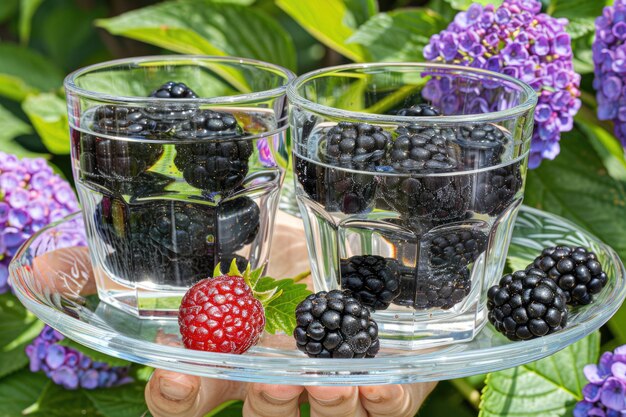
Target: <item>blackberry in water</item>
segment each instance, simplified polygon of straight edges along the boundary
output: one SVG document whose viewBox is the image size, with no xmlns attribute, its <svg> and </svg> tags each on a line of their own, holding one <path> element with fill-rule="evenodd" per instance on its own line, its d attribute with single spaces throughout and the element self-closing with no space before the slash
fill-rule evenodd
<svg viewBox="0 0 626 417">
<path fill-rule="evenodd" d="M 469 170 L 487 167 L 499 164 L 504 153 L 509 140 L 505 134 L 496 125 L 485 123 L 480 124 L 462 125 L 456 129 L 455 142 L 460 146 L 461 152 L 461 159 L 465 169 Z"/>
<path fill-rule="evenodd" d="M 340 122 L 325 132 L 324 138 L 320 145 L 324 148 L 321 153 L 323 162 L 329 162 L 347 168 L 352 168 L 367 169 L 374 166 L 384 158 L 386 149 L 391 140 L 391 135 L 380 127 L 362 123 Z"/>
<path fill-rule="evenodd" d="M 467 229 L 461 228 L 453 231 L 448 230 L 435 234 L 429 241 L 429 262 L 430 266 L 437 269 L 444 268 L 452 268 L 465 267 L 476 260 L 485 251 L 487 242 L 487 235 L 482 231 L 475 229 Z"/>
<path fill-rule="evenodd" d="M 380 347 L 377 324 L 370 316 L 370 311 L 347 291 L 335 290 L 328 292 L 323 291 L 310 295 L 296 307 L 296 319 L 297 325 L 293 333 L 298 349 L 305 353 L 310 357 L 325 358 L 372 358 L 378 353 Z"/>
<path fill-rule="evenodd" d="M 172 98 L 178 99 L 179 98 L 197 98 L 196 93 L 185 84 L 183 83 L 173 81 L 169 81 L 164 84 L 150 94 L 150 97 L 169 99 Z"/>
<path fill-rule="evenodd" d="M 510 206 L 518 192 L 522 189 L 523 184 L 523 180 L 521 172 L 521 162 L 517 162 L 512 164 L 494 169 L 478 173 L 476 179 L 473 198 L 470 204 L 470 209 L 478 213 L 494 216 L 500 215 Z"/>
<path fill-rule="evenodd" d="M 315 179 L 309 177 L 308 183 L 317 182 L 318 187 L 322 184 L 316 195 L 322 199 L 317 201 L 325 205 L 326 209 L 330 211 L 340 211 L 346 214 L 353 214 L 365 212 L 371 208 L 376 194 L 377 182 L 373 175 L 363 174 L 355 174 L 345 171 L 341 168 L 365 171 L 374 171 L 377 166 L 381 165 L 387 149 L 391 141 L 391 135 L 378 126 L 362 123 L 340 122 L 323 133 L 323 137 L 320 142 L 320 159 L 324 162 L 339 168 L 321 168 L 308 170 L 316 174 Z"/>
<path fill-rule="evenodd" d="M 175 136 L 182 140 L 198 140 L 194 143 L 176 145 L 176 155 L 174 162 L 188 184 L 208 192 L 231 192 L 242 184 L 248 172 L 248 161 L 253 152 L 252 144 L 249 140 L 241 139 L 244 134 L 235 117 L 228 113 L 204 110 L 181 125 Z"/>
<path fill-rule="evenodd" d="M 441 116 L 441 111 L 437 108 L 428 104 L 420 103 L 407 108 L 403 108 L 394 113 L 396 115 L 400 116 L 419 117 L 424 117 Z"/>
<path fill-rule="evenodd" d="M 192 104 L 185 104 L 175 105 L 170 102 L 166 103 L 162 103 L 155 101 L 143 109 L 144 113 L 149 117 L 164 123 L 172 124 L 192 117 L 197 111 L 197 106 Z M 158 88 L 151 93 L 149 97 L 160 99 L 193 99 L 198 97 L 195 92 L 183 83 L 173 81 L 169 81 Z"/>
<path fill-rule="evenodd" d="M 383 200 L 401 215 L 407 226 L 425 220 L 442 221 L 462 218 L 468 209 L 471 192 L 471 187 L 466 176 L 460 175 L 430 175 L 421 176 L 421 174 L 446 173 L 456 170 L 459 166 L 458 149 L 451 141 L 454 135 L 453 130 L 434 127 L 423 128 L 415 124 L 407 126 L 403 126 L 397 129 L 398 134 L 385 163 L 401 174 L 410 173 L 416 176 L 391 175 L 383 177 L 381 185 Z"/>
<path fill-rule="evenodd" d="M 398 172 L 413 172 L 417 171 L 428 172 L 439 172 L 455 170 L 458 166 L 458 150 L 451 142 L 454 134 L 452 130 L 433 127 L 424 128 L 416 124 L 402 126 L 396 129 L 397 136 L 390 151 L 388 162 Z"/>
<path fill-rule="evenodd" d="M 210 275 L 216 263 L 220 262 L 229 264 L 234 258 L 245 266 L 246 261 L 234 253 L 255 238 L 259 228 L 260 212 L 256 203 L 246 197 L 240 198 L 216 207 L 179 201 L 155 201 L 138 204 L 128 204 L 117 197 L 104 197 L 95 210 L 95 222 L 100 238 L 114 250 L 106 260 L 113 273 L 120 276 L 130 275 L 135 280 L 145 279 L 155 283 L 173 285 L 187 285 Z"/>
<path fill-rule="evenodd" d="M 80 152 L 79 157 L 81 172 L 89 181 L 105 186 L 111 181 L 120 181 L 132 179 L 143 173 L 156 163 L 163 152 L 163 146 L 155 143 L 125 140 L 124 138 L 156 140 L 163 137 L 168 127 L 146 117 L 139 109 L 128 107 L 119 107 L 108 105 L 99 107 L 94 110 L 92 130 L 97 134 L 82 134 L 80 140 Z M 111 139 L 97 136 L 98 133 L 120 137 L 120 139 Z"/>
<path fill-rule="evenodd" d="M 216 230 L 216 239 L 215 243 L 219 253 L 226 254 L 232 253 L 242 248 L 244 245 L 249 244 L 255 239 L 259 231 L 260 225 L 260 210 L 258 205 L 251 199 L 247 197 L 239 197 L 232 200 L 226 201 L 220 204 L 218 210 L 218 218 Z M 245 270 L 245 267 L 239 270 Z"/>
<path fill-rule="evenodd" d="M 573 306 L 590 304 L 594 294 L 598 294 L 606 285 L 608 278 L 595 254 L 582 247 L 556 246 L 544 249 L 540 256 L 536 258 L 529 268 L 537 268 L 547 273 L 548 277 L 554 280 L 565 294 L 567 303 Z"/>
<path fill-rule="evenodd" d="M 450 271 L 430 273 L 426 276 L 419 276 L 415 283 L 415 298 L 414 307 L 417 309 L 423 309 L 438 308 L 447 310 L 459 303 L 468 295 L 471 289 L 471 283 L 470 272 L 468 268 L 463 268 L 456 271 Z"/>
<path fill-rule="evenodd" d="M 341 280 L 341 285 L 344 290 L 350 290 L 362 303 L 362 304 L 375 310 L 383 310 L 388 308 L 390 303 L 397 297 L 400 291 L 400 285 L 396 260 L 374 255 L 360 255 L 341 260 L 340 268 Z"/>
<path fill-rule="evenodd" d="M 563 291 L 556 285 L 555 281 L 548 277 L 541 269 L 531 268 L 526 271 L 519 271 L 503 276 L 498 285 L 490 288 L 488 292 L 488 318 L 495 328 L 511 340 L 525 340 L 543 336 L 561 330 L 566 326 L 568 314 L 566 307 L 566 297 Z"/>
</svg>

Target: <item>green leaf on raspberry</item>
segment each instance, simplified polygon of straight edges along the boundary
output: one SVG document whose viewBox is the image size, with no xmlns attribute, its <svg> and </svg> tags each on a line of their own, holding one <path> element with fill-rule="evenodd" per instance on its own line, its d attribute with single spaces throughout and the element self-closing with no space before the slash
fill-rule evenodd
<svg viewBox="0 0 626 417">
<path fill-rule="evenodd" d="M 276 279 L 266 276 L 262 276 L 263 268 L 252 270 L 249 263 L 243 274 L 239 269 L 234 259 L 231 264 L 227 275 L 232 276 L 241 276 L 252 291 L 254 297 L 260 301 L 264 307 L 266 322 L 265 331 L 272 334 L 282 331 L 286 334 L 292 334 L 296 326 L 295 310 L 298 304 L 312 292 L 306 288 L 306 284 L 299 284 L 293 279 Z M 219 263 L 215 269 L 213 276 L 217 276 L 222 275 Z"/>
</svg>

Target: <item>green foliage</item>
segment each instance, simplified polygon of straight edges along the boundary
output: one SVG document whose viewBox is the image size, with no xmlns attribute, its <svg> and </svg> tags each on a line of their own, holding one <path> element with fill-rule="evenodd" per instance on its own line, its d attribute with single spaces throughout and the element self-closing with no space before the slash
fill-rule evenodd
<svg viewBox="0 0 626 417">
<path fill-rule="evenodd" d="M 31 156 L 36 156 L 36 154 L 28 151 L 15 142 L 14 139 L 19 136 L 32 133 L 32 127 L 18 118 L 5 108 L 0 105 L 0 126 L 2 126 L 2 130 L 0 130 L 0 148 L 2 151 L 14 154 L 20 157 Z"/>
<path fill-rule="evenodd" d="M 208 0 L 202 1 L 184 0 L 186 1 L 167 2 L 129 12 L 113 18 L 98 20 L 97 24 L 112 33 L 147 42 L 176 52 L 194 54 L 243 56 L 272 62 L 290 68 L 295 68 L 295 49 L 289 36 L 277 23 L 262 11 L 235 4 L 219 4 Z"/>
<path fill-rule="evenodd" d="M 97 411 L 104 417 L 135 417 L 140 416 L 146 411 L 146 407 L 144 397 L 144 385 L 140 383 L 136 383 L 129 386 L 123 386 L 106 389 L 99 389 L 91 391 L 85 391 L 85 395 L 91 402 Z"/>
<path fill-rule="evenodd" d="M 324 0 L 324 7 L 319 7 L 319 3 L 312 1 L 288 0 L 277 0 L 276 4 L 296 21 L 313 36 L 318 40 L 351 60 L 359 62 L 366 61 L 368 57 L 361 45 L 346 42 L 355 32 L 358 26 L 358 21 L 355 15 L 362 16 L 364 11 L 356 9 L 356 14 L 350 7 L 362 6 L 362 2 L 345 2 L 341 0 Z"/>
<path fill-rule="evenodd" d="M 35 93 L 39 91 L 49 91 L 60 87 L 63 77 L 61 71 L 52 63 L 38 53 L 30 49 L 10 43 L 0 43 L 0 55 L 2 58 L 0 61 L 0 96 L 4 96 L 17 101 L 23 100 L 28 94 Z"/>
<path fill-rule="evenodd" d="M 41 138 L 43 143 L 50 152 L 54 154 L 70 154 L 69 131 L 66 102 L 54 94 L 46 93 L 35 95 L 30 95 L 23 101 L 22 106 L 23 110 L 29 117 L 33 126 Z"/>
<path fill-rule="evenodd" d="M 375 15 L 365 23 L 348 39 L 348 43 L 358 43 L 367 49 L 372 59 L 376 61 L 393 61 L 397 62 L 408 61 L 423 61 L 422 51 L 432 35 L 439 32 L 447 26 L 447 22 L 437 14 L 428 9 L 403 9 Z"/>
<path fill-rule="evenodd" d="M 44 0 L 20 0 L 19 28 L 19 36 L 22 44 L 28 44 L 30 36 L 32 23 L 32 19 L 36 11 L 43 1 Z"/>
<path fill-rule="evenodd" d="M 576 402 L 582 398 L 581 390 L 585 383 L 583 368 L 586 364 L 596 362 L 599 355 L 599 345 L 600 337 L 599 332 L 595 332 L 586 338 L 545 359 L 525 365 L 490 374 L 486 377 L 486 384 L 480 406 L 480 417 L 506 417 L 510 416 L 525 417 L 558 417 L 570 415 Z"/>
<path fill-rule="evenodd" d="M 474 3 L 478 3 L 483 5 L 492 4 L 498 6 L 502 4 L 502 0 L 444 0 L 447 2 L 454 8 L 457 10 L 466 10 L 470 5 Z"/>
</svg>

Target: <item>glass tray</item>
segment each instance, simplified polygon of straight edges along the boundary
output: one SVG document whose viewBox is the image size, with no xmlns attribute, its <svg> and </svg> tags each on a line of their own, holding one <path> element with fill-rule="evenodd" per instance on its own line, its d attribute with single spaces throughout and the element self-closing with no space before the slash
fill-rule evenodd
<svg viewBox="0 0 626 417">
<path fill-rule="evenodd" d="M 243 355 L 224 354 L 187 350 L 181 346 L 176 321 L 141 320 L 100 303 L 96 293 L 87 249 L 84 245 L 84 229 L 80 215 L 75 214 L 42 230 L 28 241 L 16 256 L 11 267 L 11 282 L 16 294 L 24 305 L 42 320 L 67 336 L 91 348 L 113 356 L 159 368 L 202 376 L 243 381 L 306 385 L 357 385 L 403 383 L 442 380 L 495 371 L 534 361 L 554 353 L 602 326 L 618 309 L 626 296 L 625 273 L 623 265 L 613 250 L 575 225 L 561 218 L 524 206 L 518 216 L 508 258 L 509 266 L 517 270 L 528 264 L 543 247 L 556 244 L 568 244 L 589 247 L 597 253 L 609 277 L 609 282 L 601 294 L 597 295 L 594 303 L 572 310 L 567 328 L 554 334 L 525 342 L 511 342 L 499 334 L 488 324 L 472 342 L 414 351 L 402 351 L 383 348 L 377 357 L 372 359 L 316 359 L 307 357 L 295 349 L 295 342 L 290 335 L 265 335 L 259 344 Z"/>
</svg>

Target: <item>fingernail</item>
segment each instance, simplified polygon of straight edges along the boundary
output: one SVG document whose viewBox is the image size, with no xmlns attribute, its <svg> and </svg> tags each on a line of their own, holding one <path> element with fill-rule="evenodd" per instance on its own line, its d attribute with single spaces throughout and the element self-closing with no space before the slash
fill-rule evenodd
<svg viewBox="0 0 626 417">
<path fill-rule="evenodd" d="M 277 398 L 268 394 L 267 392 L 263 391 L 262 390 L 260 394 L 264 401 L 265 401 L 273 405 L 281 405 L 286 404 L 284 403 L 290 399 L 278 398 Z"/>
<path fill-rule="evenodd" d="M 189 397 L 193 390 L 192 386 L 188 384 L 182 383 L 178 381 L 162 377 L 159 380 L 159 388 L 161 395 L 167 399 L 174 401 L 181 401 Z"/>
<path fill-rule="evenodd" d="M 321 405 L 326 407 L 335 406 L 340 404 L 345 401 L 344 397 L 340 396 L 335 398 L 321 400 L 323 399 L 314 398 L 315 401 Z"/>
</svg>

